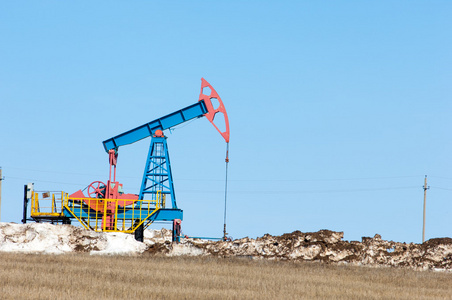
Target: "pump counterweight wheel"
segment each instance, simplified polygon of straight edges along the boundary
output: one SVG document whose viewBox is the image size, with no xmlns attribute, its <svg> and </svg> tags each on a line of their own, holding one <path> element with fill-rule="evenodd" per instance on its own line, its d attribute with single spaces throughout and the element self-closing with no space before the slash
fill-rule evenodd
<svg viewBox="0 0 452 300">
<path fill-rule="evenodd" d="M 99 181 L 94 181 L 89 185 L 87 191 L 89 199 L 90 198 L 105 198 L 105 194 L 106 186 L 103 182 Z"/>
</svg>

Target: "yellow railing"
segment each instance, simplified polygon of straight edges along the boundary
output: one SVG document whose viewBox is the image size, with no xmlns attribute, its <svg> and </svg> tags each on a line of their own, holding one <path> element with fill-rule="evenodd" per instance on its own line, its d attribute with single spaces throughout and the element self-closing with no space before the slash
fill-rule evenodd
<svg viewBox="0 0 452 300">
<path fill-rule="evenodd" d="M 142 223 L 146 227 L 151 224 L 150 217 L 165 205 L 164 198 L 159 191 L 155 200 L 116 199 L 80 198 L 72 198 L 66 197 L 63 202 L 64 208 L 86 228 L 96 231 L 113 232 L 120 232 L 133 233 Z"/>
<path fill-rule="evenodd" d="M 32 192 L 31 203 L 31 217 L 45 219 L 58 219 L 68 217 L 64 215 L 64 210 L 70 213 L 72 217 L 76 219 L 87 229 L 98 231 L 132 233 L 142 224 L 146 229 L 152 222 L 150 218 L 160 209 L 165 207 L 165 195 L 158 191 L 156 200 L 117 199 L 79 198 L 70 198 L 67 193 L 62 192 L 57 194 Z"/>
<path fill-rule="evenodd" d="M 60 195 L 50 194 L 50 192 L 41 192 L 43 198 L 39 199 L 39 193 L 33 191 L 31 197 L 31 217 L 63 217 L 63 204 L 66 194 L 62 191 Z"/>
</svg>

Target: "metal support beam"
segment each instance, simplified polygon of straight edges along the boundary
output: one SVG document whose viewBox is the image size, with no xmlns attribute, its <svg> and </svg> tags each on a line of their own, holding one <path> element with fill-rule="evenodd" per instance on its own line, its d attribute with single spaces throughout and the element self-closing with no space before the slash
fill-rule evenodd
<svg viewBox="0 0 452 300">
<path fill-rule="evenodd" d="M 26 185 L 24 185 L 24 195 L 23 212 L 23 216 L 22 223 L 25 224 L 27 220 L 27 211 L 28 203 L 31 198 L 32 193 L 34 188 L 34 183 L 29 183 Z"/>
<path fill-rule="evenodd" d="M 144 225 L 142 224 L 135 230 L 134 235 L 135 239 L 140 242 L 143 242 L 144 240 Z"/>
<path fill-rule="evenodd" d="M 27 192 L 27 185 L 24 185 L 24 191 L 23 208 L 23 216 L 22 223 L 25 224 L 27 220 L 27 207 L 28 203 Z"/>
</svg>

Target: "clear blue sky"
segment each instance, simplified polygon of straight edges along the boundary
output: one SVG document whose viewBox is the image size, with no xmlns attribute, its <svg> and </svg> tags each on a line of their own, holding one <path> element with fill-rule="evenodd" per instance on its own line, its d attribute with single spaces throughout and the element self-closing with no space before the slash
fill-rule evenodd
<svg viewBox="0 0 452 300">
<path fill-rule="evenodd" d="M 411 242 L 421 242 L 424 174 L 429 177 L 426 238 L 452 236 L 451 96 L 452 92 L 452 3 L 448 1 L 113 1 L 0 1 L 0 161 L 5 179 L 3 183 L 1 221 L 21 222 L 23 184 L 34 182 L 37 190 L 62 190 L 69 193 L 85 187 L 94 180 L 108 180 L 108 158 L 101 141 L 197 102 L 202 77 L 206 78 L 220 94 L 228 112 L 231 130 L 228 207 L 228 232 L 233 238 L 325 229 L 344 231 L 347 241 L 380 233 L 384 239 Z M 183 231 L 188 235 L 222 236 L 226 144 L 208 121 L 204 117 L 167 134 L 178 204 L 184 211 Z M 138 193 L 150 139 L 119 149 L 118 177 L 127 192 Z"/>
</svg>

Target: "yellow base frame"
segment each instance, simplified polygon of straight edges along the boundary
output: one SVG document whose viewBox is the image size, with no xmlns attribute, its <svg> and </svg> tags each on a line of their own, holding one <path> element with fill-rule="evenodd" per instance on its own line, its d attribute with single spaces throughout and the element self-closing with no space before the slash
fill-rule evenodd
<svg viewBox="0 0 452 300">
<path fill-rule="evenodd" d="M 67 193 L 61 192 L 61 195 L 43 193 L 43 197 L 39 200 L 39 195 L 36 191 L 32 193 L 31 217 L 38 218 L 48 217 L 61 218 L 66 217 L 64 211 L 69 212 L 72 218 L 75 218 L 85 229 L 101 232 L 116 232 L 133 233 L 138 227 L 142 225 L 146 228 L 153 222 L 150 219 L 158 210 L 165 207 L 165 199 L 159 190 L 156 200 L 115 199 L 81 198 L 70 198 Z"/>
</svg>

